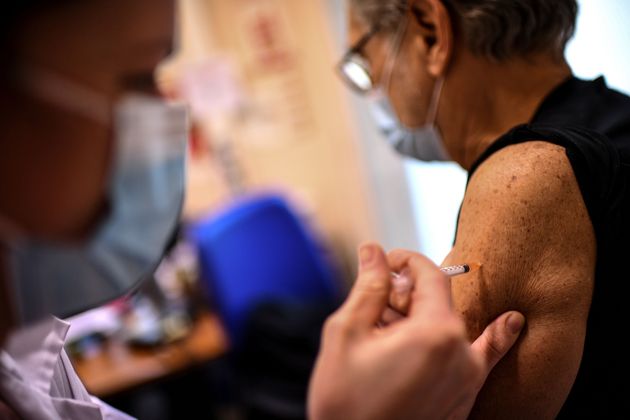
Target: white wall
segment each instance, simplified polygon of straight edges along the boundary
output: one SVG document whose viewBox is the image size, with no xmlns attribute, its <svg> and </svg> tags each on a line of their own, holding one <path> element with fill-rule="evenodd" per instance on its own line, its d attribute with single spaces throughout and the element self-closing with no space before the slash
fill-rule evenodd
<svg viewBox="0 0 630 420">
<path fill-rule="evenodd" d="M 580 13 L 575 37 L 568 46 L 567 57 L 577 77 L 591 79 L 603 74 L 610 86 L 630 94 L 630 26 L 627 22 L 630 18 L 630 0 L 580 0 Z M 405 166 L 416 219 L 417 231 L 421 251 L 438 263 L 442 261 L 452 246 L 456 217 L 463 195 L 467 175 L 459 166 L 452 164 L 428 164 L 409 161 Z"/>
<path fill-rule="evenodd" d="M 417 232 L 420 251 L 437 263 L 441 263 L 452 247 L 454 236 L 458 211 L 464 195 L 466 179 L 466 173 L 459 165 L 452 163 L 426 163 L 408 160 L 405 165 L 416 220 Z"/>
<path fill-rule="evenodd" d="M 576 35 L 567 48 L 567 57 L 574 70 L 576 76 L 583 78 L 594 78 L 603 74 L 610 86 L 630 94 L 630 26 L 628 22 L 630 18 L 630 0 L 580 0 L 580 13 Z"/>
</svg>

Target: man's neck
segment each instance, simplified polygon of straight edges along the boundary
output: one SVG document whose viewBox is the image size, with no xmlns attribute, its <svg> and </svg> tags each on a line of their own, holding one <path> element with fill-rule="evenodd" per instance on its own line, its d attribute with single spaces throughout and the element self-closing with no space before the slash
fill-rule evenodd
<svg viewBox="0 0 630 420">
<path fill-rule="evenodd" d="M 460 63 L 461 75 L 454 73 L 451 81 L 447 78 L 442 109 L 461 110 L 450 115 L 445 115 L 442 123 L 438 117 L 438 123 L 442 129 L 446 145 L 455 161 L 468 170 L 490 144 L 513 127 L 531 121 L 541 104 L 551 91 L 571 75 L 571 70 L 564 60 L 558 61 L 548 56 L 540 56 L 501 63 L 494 63 L 470 57 L 470 63 Z"/>
</svg>

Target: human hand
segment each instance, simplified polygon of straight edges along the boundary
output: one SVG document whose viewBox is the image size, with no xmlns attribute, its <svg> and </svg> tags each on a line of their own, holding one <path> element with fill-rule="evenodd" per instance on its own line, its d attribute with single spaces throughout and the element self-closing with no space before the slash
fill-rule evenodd
<svg viewBox="0 0 630 420">
<path fill-rule="evenodd" d="M 412 280 L 409 276 L 408 270 L 404 270 L 400 273 L 392 273 L 391 278 L 391 283 L 392 285 L 389 296 L 389 301 L 387 306 L 384 310 L 378 325 L 384 326 L 404 318 L 408 312 L 411 301 L 411 297 L 414 285 Z"/>
<path fill-rule="evenodd" d="M 514 312 L 504 314 L 491 324 L 472 346 L 467 342 L 463 321 L 452 311 L 449 281 L 443 273 L 425 257 L 411 253 L 399 261 L 400 267 L 390 267 L 381 248 L 376 245 L 365 245 L 360 250 L 360 271 L 357 281 L 345 303 L 326 323 L 322 339 L 322 345 L 309 388 L 309 415 L 313 420 L 358 419 L 466 418 L 488 373 L 515 342 L 524 322 L 522 315 Z M 391 289 L 390 271 L 406 268 L 414 282 L 409 315 L 395 323 L 380 328 L 376 326 L 388 302 Z"/>
</svg>

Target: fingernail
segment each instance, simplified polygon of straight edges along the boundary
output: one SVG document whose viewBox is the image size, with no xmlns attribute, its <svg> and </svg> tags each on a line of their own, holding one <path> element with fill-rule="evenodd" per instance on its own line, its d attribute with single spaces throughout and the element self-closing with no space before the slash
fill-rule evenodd
<svg viewBox="0 0 630 420">
<path fill-rule="evenodd" d="M 369 245 L 365 245 L 367 246 L 362 246 L 359 251 L 359 259 L 361 268 L 367 267 L 373 260 L 374 258 L 375 253 L 373 247 Z"/>
<path fill-rule="evenodd" d="M 403 275 L 398 276 L 393 278 L 392 283 L 394 291 L 399 294 L 405 294 L 409 293 L 413 285 L 411 281 L 407 276 Z"/>
<path fill-rule="evenodd" d="M 506 321 L 506 325 L 512 334 L 517 334 L 523 329 L 525 321 L 524 317 L 520 314 L 515 313 L 509 315 Z"/>
</svg>

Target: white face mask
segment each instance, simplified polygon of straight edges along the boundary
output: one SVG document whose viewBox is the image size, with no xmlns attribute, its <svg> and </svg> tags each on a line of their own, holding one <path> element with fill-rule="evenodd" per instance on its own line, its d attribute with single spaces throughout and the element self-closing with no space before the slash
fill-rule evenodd
<svg viewBox="0 0 630 420">
<path fill-rule="evenodd" d="M 388 56 L 382 84 L 383 88 L 377 90 L 370 103 L 372 114 L 380 130 L 385 136 L 391 146 L 401 154 L 408 157 L 425 161 L 448 161 L 452 160 L 448 154 L 442 140 L 436 121 L 438 108 L 444 83 L 443 77 L 436 81 L 425 123 L 422 127 L 408 128 L 399 121 L 388 97 L 387 93 L 394 67 L 407 26 L 409 21 L 405 20 L 405 24 L 401 25 L 394 39 L 393 49 Z"/>
<path fill-rule="evenodd" d="M 159 99 L 143 95 L 130 95 L 123 98 L 115 105 L 111 114 L 115 136 L 113 161 L 109 179 L 109 212 L 90 238 L 84 244 L 76 246 L 57 243 L 48 243 L 23 237 L 11 243 L 11 286 L 17 309 L 18 323 L 22 325 L 35 321 L 48 314 L 67 317 L 115 299 L 133 290 L 140 282 L 151 274 L 163 255 L 166 245 L 173 234 L 179 220 L 184 194 L 186 145 L 188 133 L 187 111 L 182 105 L 170 105 Z M 102 122 L 107 103 L 82 103 L 86 98 L 99 96 L 66 80 L 47 76 L 45 89 L 39 77 L 38 94 L 47 101 L 65 109 Z M 55 96 L 60 87 L 73 87 L 63 90 L 62 100 Z M 89 92 L 89 95 L 71 95 L 73 91 Z"/>
<path fill-rule="evenodd" d="M 398 119 L 387 95 L 381 89 L 377 92 L 370 105 L 373 116 L 380 130 L 386 138 L 389 144 L 402 155 L 424 161 L 452 161 L 445 148 L 440 133 L 435 123 L 436 114 L 443 83 L 443 79 L 439 79 L 436 84 L 429 111 L 429 116 L 425 125 L 421 127 L 413 129 L 405 127 Z"/>
</svg>

